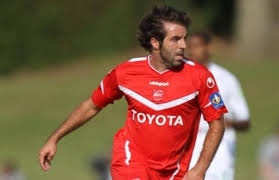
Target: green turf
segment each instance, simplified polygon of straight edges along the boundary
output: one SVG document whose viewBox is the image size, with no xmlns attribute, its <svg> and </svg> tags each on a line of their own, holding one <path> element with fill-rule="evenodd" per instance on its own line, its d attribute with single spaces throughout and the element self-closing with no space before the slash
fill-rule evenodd
<svg viewBox="0 0 279 180">
<path fill-rule="evenodd" d="M 124 101 L 120 101 L 104 110 L 91 122 L 66 138 L 59 145 L 57 155 L 53 163 L 52 169 L 48 172 L 44 173 L 40 170 L 38 162 L 38 152 L 43 143 L 46 138 L 75 106 L 88 96 L 89 96 L 93 88 L 97 86 L 102 77 L 118 62 L 112 61 L 108 58 L 102 58 L 96 64 L 94 60 L 84 60 L 77 66 L 74 64 L 69 67 L 61 67 L 54 69 L 49 69 L 44 72 L 19 73 L 18 75 L 0 78 L 0 112 L 1 116 L 0 123 L 0 161 L 10 157 L 15 158 L 18 162 L 20 167 L 27 177 L 28 180 L 88 180 L 92 179 L 92 175 L 88 167 L 88 162 L 90 157 L 103 151 L 109 151 L 113 135 L 116 131 L 124 123 L 126 105 Z M 248 133 L 239 135 L 237 157 L 236 180 L 257 179 L 257 160 L 256 152 L 261 139 L 270 132 L 278 119 L 277 108 L 279 96 L 278 70 L 279 62 L 273 61 L 268 62 L 238 61 L 225 61 L 220 63 L 235 73 L 241 81 L 251 109 L 252 119 L 252 130 Z"/>
</svg>

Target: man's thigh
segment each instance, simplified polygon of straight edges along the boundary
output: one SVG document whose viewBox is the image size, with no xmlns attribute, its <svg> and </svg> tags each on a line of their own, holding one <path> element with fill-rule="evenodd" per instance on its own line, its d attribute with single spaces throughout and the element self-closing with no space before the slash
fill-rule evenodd
<svg viewBox="0 0 279 180">
<path fill-rule="evenodd" d="M 152 179 L 149 172 L 144 165 L 140 165 L 120 166 L 113 165 L 112 164 L 111 169 L 112 180 L 150 180 Z"/>
</svg>

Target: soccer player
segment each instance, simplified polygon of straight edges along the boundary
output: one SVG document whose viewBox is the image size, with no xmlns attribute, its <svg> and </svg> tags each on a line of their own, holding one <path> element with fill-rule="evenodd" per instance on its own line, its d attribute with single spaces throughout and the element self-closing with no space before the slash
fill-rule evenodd
<svg viewBox="0 0 279 180">
<path fill-rule="evenodd" d="M 189 39 L 188 45 L 189 55 L 194 59 L 208 68 L 213 74 L 216 79 L 219 89 L 227 108 L 229 112 L 224 116 L 226 128 L 225 133 L 218 150 L 206 174 L 205 180 L 233 180 L 234 178 L 235 148 L 236 144 L 236 131 L 248 131 L 250 122 L 249 119 L 249 110 L 245 99 L 239 82 L 235 76 L 230 72 L 226 69 L 212 62 L 210 57 L 210 53 L 211 37 L 209 33 L 205 32 L 197 32 L 193 33 Z M 209 129 L 206 121 L 202 118 L 199 129 L 196 144 L 194 150 L 192 159 L 190 167 L 194 167 L 199 158 L 200 154 L 202 151 L 204 142 Z M 207 82 L 209 87 L 215 85 L 215 82 L 213 80 Z"/>
<path fill-rule="evenodd" d="M 186 13 L 167 6 L 153 8 L 152 12 L 144 17 L 139 25 L 138 38 L 139 44 L 150 53 L 147 57 L 134 58 L 117 66 L 104 77 L 97 89 L 94 90 L 91 97 L 81 103 L 49 138 L 39 153 L 40 163 L 43 170 L 48 170 L 51 162 L 56 152 L 58 141 L 64 136 L 84 124 L 97 114 L 102 108 L 124 96 L 128 104 L 126 124 L 116 133 L 113 142 L 111 169 L 112 180 L 165 180 L 169 179 L 186 180 L 203 180 L 206 172 L 222 138 L 224 131 L 223 114 L 227 112 L 212 74 L 203 66 L 184 58 L 184 53 L 186 46 L 187 31 L 190 21 Z M 197 134 L 201 113 L 209 124 L 207 136 L 198 162 L 195 167 L 188 171 L 189 165 Z"/>
<path fill-rule="evenodd" d="M 279 178 L 279 124 L 278 124 L 275 129 L 275 132 L 271 135 L 269 137 L 265 138 L 263 142 L 261 143 L 259 151 L 259 168 L 260 180 L 278 180 Z"/>
</svg>

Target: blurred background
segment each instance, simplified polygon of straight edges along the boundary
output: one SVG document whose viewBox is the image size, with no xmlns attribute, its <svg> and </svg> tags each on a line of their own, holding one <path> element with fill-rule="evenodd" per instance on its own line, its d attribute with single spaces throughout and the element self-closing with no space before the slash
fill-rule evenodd
<svg viewBox="0 0 279 180">
<path fill-rule="evenodd" d="M 241 81 L 251 112 L 252 128 L 248 133 L 238 134 L 236 169 L 236 180 L 258 179 L 258 147 L 265 137 L 272 133 L 275 125 L 279 122 L 278 102 L 279 98 L 279 51 L 279 0 L 168 0 L 163 1 L 153 0 L 132 1 L 128 0 L 81 0 L 77 1 L 69 0 L 50 0 L 46 1 L 38 0 L 8 0 L 0 2 L 0 132 L 0 166 L 4 172 L 7 166 L 21 179 L 34 180 L 74 180 L 79 179 L 84 180 L 97 179 L 96 175 L 91 169 L 91 160 L 93 156 L 109 153 L 113 135 L 123 124 L 125 117 L 126 103 L 122 100 L 103 110 L 95 120 L 61 141 L 51 171 L 44 173 L 40 170 L 38 159 L 38 152 L 47 137 L 76 105 L 89 96 L 105 74 L 118 63 L 133 57 L 142 56 L 148 54 L 139 47 L 135 36 L 138 24 L 142 16 L 148 12 L 153 6 L 166 4 L 187 11 L 192 18 L 192 26 L 189 31 L 207 30 L 214 35 L 213 48 L 214 60 L 234 73 Z"/>
</svg>

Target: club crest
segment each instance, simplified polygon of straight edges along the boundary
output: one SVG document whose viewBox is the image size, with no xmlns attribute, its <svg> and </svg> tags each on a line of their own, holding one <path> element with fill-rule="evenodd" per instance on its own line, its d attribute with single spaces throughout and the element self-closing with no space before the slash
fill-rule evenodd
<svg viewBox="0 0 279 180">
<path fill-rule="evenodd" d="M 155 89 L 157 90 L 153 90 L 153 98 L 155 101 L 159 101 L 163 98 L 164 92 L 164 91 L 160 89 Z"/>
</svg>

